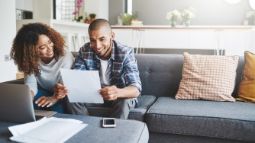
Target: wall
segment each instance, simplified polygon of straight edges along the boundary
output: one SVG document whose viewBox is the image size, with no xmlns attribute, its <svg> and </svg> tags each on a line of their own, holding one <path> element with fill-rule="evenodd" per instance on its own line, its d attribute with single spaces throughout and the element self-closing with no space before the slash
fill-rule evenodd
<svg viewBox="0 0 255 143">
<path fill-rule="evenodd" d="M 53 19 L 53 0 L 32 0 L 33 2 L 33 15 L 34 17 L 32 18 L 37 19 Z"/>
<path fill-rule="evenodd" d="M 33 5 L 32 0 L 15 0 L 16 4 L 16 9 L 24 10 L 33 11 Z"/>
<path fill-rule="evenodd" d="M 97 16 L 97 18 L 103 18 L 108 20 L 109 18 L 109 0 L 85 0 L 85 11 L 88 13 L 95 13 Z"/>
<path fill-rule="evenodd" d="M 7 1 L 1 0 L 0 3 L 0 19 L 1 17 L 0 28 L 1 33 L 0 44 L 0 82 L 15 79 L 16 75 L 16 67 L 13 62 L 12 60 L 9 60 L 9 56 L 10 50 L 12 43 L 14 36 L 15 38 L 16 30 L 16 24 L 15 5 L 15 0 L 5 0 Z"/>
<path fill-rule="evenodd" d="M 124 0 L 109 0 L 109 20 L 110 24 L 116 24 L 117 22 L 117 18 L 120 14 L 124 12 Z"/>
<path fill-rule="evenodd" d="M 187 8 L 191 6 L 195 9 L 196 18 L 192 20 L 192 24 L 197 25 L 238 25 L 243 24 L 244 16 L 245 18 L 245 13 L 251 9 L 248 3 L 248 0 L 241 0 L 241 2 L 237 4 L 232 5 L 227 3 L 223 0 L 156 0 L 158 1 L 152 0 L 133 0 L 133 12 L 136 11 L 138 12 L 138 18 L 144 22 L 144 24 L 153 25 L 165 25 L 169 23 L 165 18 L 168 11 L 175 9 L 182 9 Z"/>
</svg>

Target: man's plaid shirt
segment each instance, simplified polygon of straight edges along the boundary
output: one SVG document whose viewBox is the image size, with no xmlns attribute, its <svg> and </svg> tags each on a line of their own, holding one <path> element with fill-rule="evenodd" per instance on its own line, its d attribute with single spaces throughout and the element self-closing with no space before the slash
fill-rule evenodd
<svg viewBox="0 0 255 143">
<path fill-rule="evenodd" d="M 135 58 L 133 49 L 130 48 L 121 44 L 120 43 L 113 40 L 113 48 L 111 56 L 109 61 L 108 64 L 110 64 L 111 71 L 110 76 L 110 83 L 111 85 L 115 85 L 119 88 L 123 88 L 130 85 L 137 87 L 140 92 L 141 92 L 141 84 L 136 58 Z M 81 47 L 77 57 L 76 58 L 74 64 L 72 68 L 74 69 L 87 70 L 100 70 L 100 62 L 99 58 L 94 51 L 90 47 L 90 43 L 86 43 L 83 47 Z"/>
</svg>

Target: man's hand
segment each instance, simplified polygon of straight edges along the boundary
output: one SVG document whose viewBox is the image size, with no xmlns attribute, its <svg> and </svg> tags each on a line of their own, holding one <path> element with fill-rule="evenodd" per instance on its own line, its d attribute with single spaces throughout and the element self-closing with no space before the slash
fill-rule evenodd
<svg viewBox="0 0 255 143">
<path fill-rule="evenodd" d="M 108 86 L 106 87 L 105 87 L 101 89 L 99 90 L 101 91 L 99 91 L 102 96 L 104 100 L 116 100 L 117 99 L 120 92 L 120 89 L 115 86 Z"/>
<path fill-rule="evenodd" d="M 135 98 L 139 96 L 140 92 L 137 88 L 137 87 L 131 85 L 129 86 L 128 86 L 124 88 L 118 88 L 115 86 L 108 86 L 103 88 L 99 91 L 102 96 L 104 100 L 115 100 L 119 98 L 127 98 L 125 99 L 131 98 Z"/>
<path fill-rule="evenodd" d="M 55 96 L 48 97 L 44 96 L 41 97 L 34 102 L 40 107 L 50 107 L 55 104 L 58 100 Z"/>
<path fill-rule="evenodd" d="M 55 85 L 54 91 L 54 95 L 56 99 L 63 99 L 66 95 L 67 97 L 68 92 L 67 88 L 62 84 L 58 83 Z"/>
</svg>

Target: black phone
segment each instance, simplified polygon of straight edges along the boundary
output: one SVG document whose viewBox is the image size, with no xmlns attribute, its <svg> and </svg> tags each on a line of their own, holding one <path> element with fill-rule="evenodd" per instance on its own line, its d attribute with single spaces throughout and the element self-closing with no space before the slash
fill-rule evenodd
<svg viewBox="0 0 255 143">
<path fill-rule="evenodd" d="M 116 127 L 116 123 L 115 118 L 103 118 L 102 121 L 102 127 L 107 128 L 111 128 Z"/>
</svg>

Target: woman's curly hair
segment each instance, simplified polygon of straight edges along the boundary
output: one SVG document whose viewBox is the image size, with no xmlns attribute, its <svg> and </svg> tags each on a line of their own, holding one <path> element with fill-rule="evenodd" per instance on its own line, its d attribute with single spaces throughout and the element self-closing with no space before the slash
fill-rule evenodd
<svg viewBox="0 0 255 143">
<path fill-rule="evenodd" d="M 23 26 L 18 32 L 13 42 L 13 43 L 10 54 L 12 59 L 14 59 L 15 64 L 17 64 L 18 68 L 18 70 L 23 72 L 27 75 L 32 74 L 38 75 L 40 73 L 39 64 L 40 59 L 38 50 L 36 47 L 40 35 L 44 35 L 48 36 L 50 40 L 54 43 L 54 57 L 57 61 L 59 57 L 60 57 L 64 55 L 64 51 L 65 46 L 64 45 L 65 43 L 63 38 L 60 33 L 59 33 L 49 26 L 45 24 L 39 23 L 31 23 Z"/>
</svg>

